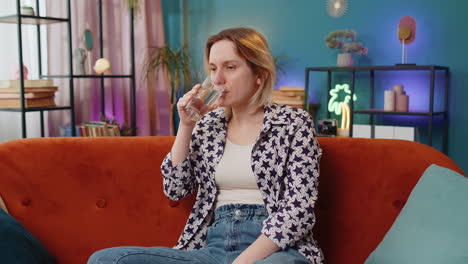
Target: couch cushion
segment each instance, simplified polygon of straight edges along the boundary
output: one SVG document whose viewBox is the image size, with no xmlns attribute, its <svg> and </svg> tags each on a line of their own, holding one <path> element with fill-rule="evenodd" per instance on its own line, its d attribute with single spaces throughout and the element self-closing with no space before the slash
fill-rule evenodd
<svg viewBox="0 0 468 264">
<path fill-rule="evenodd" d="M 0 209 L 0 253 L 1 263 L 30 264 L 47 264 L 56 263 L 55 259 L 51 256 L 40 242 L 30 233 L 16 220 L 2 209 Z"/>
<path fill-rule="evenodd" d="M 378 246 L 368 258 L 364 264 L 392 264 L 396 263 L 403 264 L 407 263 L 418 264 L 444 263 L 449 264 L 468 263 L 468 179 L 454 171 L 432 164 L 424 173 L 411 193 L 406 204 L 388 232 Z"/>
</svg>

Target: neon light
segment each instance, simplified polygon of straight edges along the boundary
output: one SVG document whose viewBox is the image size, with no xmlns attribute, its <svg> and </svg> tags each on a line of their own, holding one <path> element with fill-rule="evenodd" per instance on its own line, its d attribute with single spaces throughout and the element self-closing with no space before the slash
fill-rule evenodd
<svg viewBox="0 0 468 264">
<path fill-rule="evenodd" d="M 351 91 L 348 84 L 337 84 L 334 89 L 331 89 L 329 93 L 331 97 L 330 100 L 328 104 L 328 110 L 329 112 L 333 112 L 337 115 L 340 115 L 342 111 L 342 108 L 340 104 L 341 103 L 349 104 L 349 103 L 351 99 Z M 342 89 L 343 90 L 345 94 L 344 101 L 338 101 L 338 97 L 339 93 Z M 353 101 L 357 101 L 357 97 L 355 93 L 353 96 Z"/>
<path fill-rule="evenodd" d="M 343 103 L 345 102 L 340 102 L 340 107 L 342 110 L 342 114 L 341 129 L 349 130 L 350 126 L 350 109 L 348 105 L 349 104 Z"/>
</svg>

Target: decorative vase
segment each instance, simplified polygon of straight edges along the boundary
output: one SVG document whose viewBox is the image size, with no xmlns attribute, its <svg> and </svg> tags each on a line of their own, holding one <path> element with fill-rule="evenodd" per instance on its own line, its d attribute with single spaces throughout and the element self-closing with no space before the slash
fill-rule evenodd
<svg viewBox="0 0 468 264">
<path fill-rule="evenodd" d="M 391 90 L 385 90 L 384 95 L 384 111 L 395 111 L 395 103 L 396 99 L 395 98 L 396 96 L 395 91 Z"/>
<path fill-rule="evenodd" d="M 353 66 L 354 63 L 353 58 L 351 53 L 339 53 L 337 59 L 337 65 L 341 67 L 348 67 Z"/>
</svg>

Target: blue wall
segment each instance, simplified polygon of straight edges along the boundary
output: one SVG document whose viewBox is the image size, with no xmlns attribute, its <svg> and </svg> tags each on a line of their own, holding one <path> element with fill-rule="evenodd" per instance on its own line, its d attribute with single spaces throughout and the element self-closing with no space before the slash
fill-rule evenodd
<svg viewBox="0 0 468 264">
<path fill-rule="evenodd" d="M 350 1 L 350 6 L 346 15 L 340 18 L 330 18 L 326 12 L 324 1 L 296 0 L 292 1 L 280 0 L 197 0 L 188 2 L 188 40 L 195 63 L 202 72 L 203 47 L 207 37 L 227 27 L 248 26 L 260 31 L 268 38 L 273 55 L 287 57 L 285 64 L 286 74 L 280 77 L 277 85 L 304 86 L 304 67 L 335 66 L 338 51 L 325 48 L 324 36 L 337 29 L 355 29 L 358 34 L 358 40 L 363 41 L 370 51 L 366 57 L 355 57 L 355 65 L 392 65 L 401 61 L 401 46 L 397 38 L 397 27 L 399 19 L 404 16 L 413 16 L 417 23 L 416 41 L 408 47 L 408 61 L 423 65 L 438 65 L 449 66 L 451 70 L 451 83 L 449 101 L 449 156 L 468 173 L 468 140 L 464 137 L 468 131 L 468 114 L 464 112 L 464 106 L 468 93 L 467 80 L 468 74 L 467 51 L 468 35 L 461 31 L 467 22 L 468 1 L 451 1 L 436 0 Z M 182 23 L 182 1 L 163 0 L 166 36 L 171 46 L 181 45 Z M 425 107 L 417 97 L 427 98 L 424 89 L 411 90 L 411 85 L 424 87 L 428 83 L 422 79 L 414 84 L 406 82 L 412 78 L 404 74 L 400 77 L 393 75 L 382 75 L 376 84 L 381 90 L 390 88 L 394 84 L 401 82 L 409 89 L 410 107 Z M 313 82 L 310 93 L 310 100 L 323 104 L 316 118 L 325 118 L 326 94 L 324 76 L 312 75 Z M 421 125 L 421 137 L 425 136 L 424 120 L 417 119 L 403 121 L 407 126 L 413 123 Z M 365 88 L 360 97 L 365 98 L 366 94 Z M 361 121 L 362 117 L 356 117 L 357 124 Z M 422 73 L 419 73 L 420 78 L 428 77 Z M 435 135 L 440 139 L 438 130 Z M 435 139 L 438 145 L 441 140 Z M 401 78 L 395 83 L 395 78 Z M 441 97 L 437 95 L 436 100 Z"/>
</svg>

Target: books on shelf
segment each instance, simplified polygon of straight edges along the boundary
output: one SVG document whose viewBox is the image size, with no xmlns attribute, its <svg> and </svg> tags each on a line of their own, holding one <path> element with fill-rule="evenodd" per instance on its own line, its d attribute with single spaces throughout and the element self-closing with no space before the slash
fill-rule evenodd
<svg viewBox="0 0 468 264">
<path fill-rule="evenodd" d="M 59 88 L 53 84 L 53 80 L 45 79 L 41 79 L 39 80 L 24 80 L 24 90 L 25 106 L 26 108 L 33 107 L 51 107 L 55 106 L 55 93 Z M 20 80 L 0 80 L 0 108 L 21 108 Z"/>
<path fill-rule="evenodd" d="M 294 107 L 303 109 L 304 107 L 305 95 L 305 91 L 303 87 L 280 86 L 278 90 L 274 90 L 273 93 L 272 99 L 275 103 L 283 105 L 288 105 Z"/>
<path fill-rule="evenodd" d="M 40 79 L 36 80 L 24 80 L 24 93 L 49 92 L 56 92 L 58 88 L 57 86 L 54 86 L 53 80 L 49 79 Z M 13 93 L 20 93 L 20 80 L 0 80 L 0 94 L 8 93 L 12 94 Z"/>
<path fill-rule="evenodd" d="M 97 122 L 87 122 L 83 124 L 79 125 L 75 127 L 75 132 L 76 136 L 87 137 L 108 137 L 121 136 L 120 131 L 118 125 L 113 125 L 105 122 L 101 122 L 95 121 Z M 72 136 L 71 126 L 60 126 L 60 136 Z"/>
<path fill-rule="evenodd" d="M 27 99 L 32 99 L 55 97 L 55 92 L 28 92 L 23 96 Z M 4 93 L 0 92 L 0 99 L 19 99 L 20 97 L 20 93 Z"/>
<path fill-rule="evenodd" d="M 46 92 L 55 92 L 59 89 L 58 88 L 57 86 L 51 86 L 47 87 L 25 87 L 24 90 L 25 93 L 29 93 Z M 8 88 L 0 88 L 0 94 L 5 93 L 10 93 L 8 94 L 16 93 L 20 94 L 20 89 L 18 88 L 6 87 Z"/>
<path fill-rule="evenodd" d="M 24 80 L 24 87 L 27 88 L 35 88 L 48 87 L 52 87 L 54 86 L 53 81 L 52 79 L 39 79 L 35 80 Z M 14 88 L 19 89 L 20 85 L 20 80 L 0 80 L 0 88 Z"/>
<path fill-rule="evenodd" d="M 27 108 L 32 107 L 50 107 L 55 106 L 55 102 L 54 97 L 45 97 L 43 98 L 39 98 L 25 99 L 25 105 L 23 105 Z M 20 108 L 21 106 L 21 102 L 19 98 L 0 98 L 0 108 Z"/>
<path fill-rule="evenodd" d="M 80 131 L 83 131 L 82 136 L 94 137 L 111 136 L 120 136 L 120 131 L 118 126 L 116 125 L 112 125 L 105 122 L 88 122 L 84 124 L 83 123 L 83 128 L 80 128 Z"/>
<path fill-rule="evenodd" d="M 281 91 L 288 91 L 301 92 L 305 91 L 303 87 L 289 86 L 280 86 L 279 89 Z"/>
</svg>

